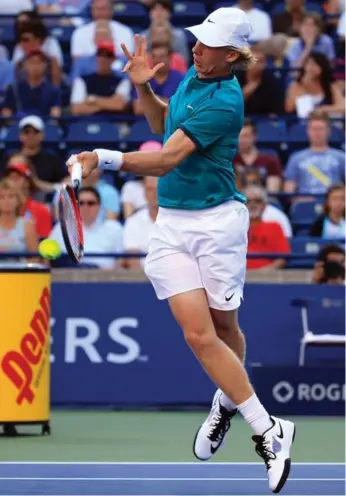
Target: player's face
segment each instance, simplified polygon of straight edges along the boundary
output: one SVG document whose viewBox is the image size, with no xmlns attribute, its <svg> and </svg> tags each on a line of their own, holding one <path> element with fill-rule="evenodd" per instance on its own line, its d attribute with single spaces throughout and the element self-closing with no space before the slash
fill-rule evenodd
<svg viewBox="0 0 346 496">
<path fill-rule="evenodd" d="M 1 189 L 3 190 L 0 190 L 0 213 L 3 214 L 15 214 L 16 210 L 18 207 L 18 199 L 14 192 L 10 190 L 5 189 Z"/>
<path fill-rule="evenodd" d="M 80 210 L 81 216 L 83 223 L 89 225 L 95 222 L 99 213 L 100 207 L 98 200 L 95 195 L 90 192 L 82 192 L 79 199 L 80 205 Z"/>
<path fill-rule="evenodd" d="M 250 219 L 254 220 L 256 219 L 260 219 L 262 216 L 265 207 L 265 203 L 261 197 L 251 194 L 247 196 L 247 205 L 249 212 Z"/>
<path fill-rule="evenodd" d="M 199 41 L 197 41 L 192 50 L 195 69 L 201 77 L 215 77 L 227 75 L 230 71 L 230 63 L 235 61 L 239 56 L 238 52 L 233 51 L 226 47 L 213 48 L 205 45 Z"/>
<path fill-rule="evenodd" d="M 313 120 L 308 123 L 307 130 L 311 145 L 319 145 L 323 146 L 327 144 L 329 135 L 329 126 L 325 121 L 321 120 Z"/>
</svg>

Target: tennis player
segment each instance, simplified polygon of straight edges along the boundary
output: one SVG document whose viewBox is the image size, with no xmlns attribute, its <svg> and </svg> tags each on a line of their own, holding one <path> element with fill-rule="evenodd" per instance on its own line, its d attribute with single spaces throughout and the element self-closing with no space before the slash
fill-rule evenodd
<svg viewBox="0 0 346 496">
<path fill-rule="evenodd" d="M 123 46 L 128 62 L 124 69 L 135 86 L 147 119 L 153 132 L 164 134 L 164 148 L 159 151 L 125 153 L 101 149 L 72 156 L 67 163 L 70 167 L 76 160 L 82 163 L 84 177 L 96 168 L 127 171 L 140 175 L 159 176 L 158 193 L 159 211 L 151 239 L 144 270 L 152 283 L 159 299 L 168 299 L 172 313 L 183 330 L 186 341 L 209 376 L 219 388 L 215 394 L 210 414 L 196 434 L 193 450 L 197 458 L 206 460 L 213 456 L 221 445 L 230 426 L 231 419 L 237 410 L 253 429 L 256 451 L 265 462 L 271 490 L 276 493 L 282 489 L 290 472 L 290 450 L 294 437 L 295 427 L 293 423 L 270 416 L 254 392 L 243 365 L 245 348 L 243 336 L 238 325 L 237 310 L 241 303 L 246 269 L 247 235 L 249 220 L 245 197 L 236 190 L 232 163 L 244 117 L 244 108 L 242 92 L 233 70 L 236 65 L 248 65 L 254 61 L 247 43 L 251 29 L 246 13 L 236 8 L 220 8 L 209 15 L 202 24 L 187 28 L 197 39 L 193 52 L 194 63 L 168 104 L 161 101 L 152 91 L 150 81 L 163 64 L 151 68 L 147 65 L 146 40 L 137 36 L 134 56 Z"/>
</svg>

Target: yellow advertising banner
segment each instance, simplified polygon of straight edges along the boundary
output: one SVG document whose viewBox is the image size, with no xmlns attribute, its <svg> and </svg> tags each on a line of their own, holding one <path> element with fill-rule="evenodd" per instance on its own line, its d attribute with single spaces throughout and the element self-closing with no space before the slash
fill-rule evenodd
<svg viewBox="0 0 346 496">
<path fill-rule="evenodd" d="M 51 277 L 49 272 L 29 272 L 21 271 L 17 272 L 0 272 L 0 292 L 1 296 L 0 311 L 0 422 L 37 422 L 49 420 L 50 404 L 50 281 Z"/>
</svg>

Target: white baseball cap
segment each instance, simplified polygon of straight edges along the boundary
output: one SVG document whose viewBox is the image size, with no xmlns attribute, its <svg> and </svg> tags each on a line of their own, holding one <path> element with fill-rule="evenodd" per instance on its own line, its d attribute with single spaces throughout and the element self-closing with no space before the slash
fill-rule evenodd
<svg viewBox="0 0 346 496">
<path fill-rule="evenodd" d="M 27 116 L 20 120 L 19 125 L 19 129 L 23 129 L 24 127 L 29 126 L 33 128 L 38 131 L 42 132 L 43 131 L 45 126 L 43 121 L 39 116 L 32 115 L 28 116 Z"/>
<path fill-rule="evenodd" d="M 244 48 L 248 46 L 247 42 L 252 31 L 250 22 L 246 13 L 239 8 L 231 7 L 222 7 L 211 13 L 201 24 L 186 28 L 200 41 L 205 45 L 209 47 L 233 47 L 239 49 Z"/>
</svg>

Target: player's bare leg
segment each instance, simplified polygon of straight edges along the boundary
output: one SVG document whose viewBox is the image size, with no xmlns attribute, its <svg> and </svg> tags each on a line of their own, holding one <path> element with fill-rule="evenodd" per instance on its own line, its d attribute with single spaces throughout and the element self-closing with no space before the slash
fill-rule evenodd
<svg viewBox="0 0 346 496">
<path fill-rule="evenodd" d="M 206 419 L 198 429 L 193 444 L 193 450 L 195 457 L 201 460 L 206 460 L 212 457 L 224 443 L 228 432 L 231 426 L 231 421 L 237 412 L 237 408 L 235 404 L 221 389 L 217 389 L 212 402 L 211 409 Z M 245 355 L 245 338 L 239 327 L 237 310 L 223 311 L 209 308 L 217 336 L 234 352 L 242 363 L 244 363 Z"/>
<path fill-rule="evenodd" d="M 264 459 L 268 473 L 270 488 L 275 492 L 279 492 L 283 486 L 289 474 L 290 464 L 290 448 L 293 441 L 295 428 L 293 423 L 277 419 L 269 415 L 255 394 L 243 365 L 236 355 L 217 335 L 209 308 L 206 293 L 202 288 L 170 297 L 169 302 L 173 315 L 183 330 L 185 339 L 207 373 L 214 382 L 234 403 L 248 424 L 252 427 L 256 435 L 252 437 L 256 444 L 256 451 Z"/>
</svg>

